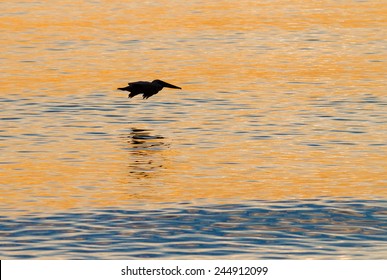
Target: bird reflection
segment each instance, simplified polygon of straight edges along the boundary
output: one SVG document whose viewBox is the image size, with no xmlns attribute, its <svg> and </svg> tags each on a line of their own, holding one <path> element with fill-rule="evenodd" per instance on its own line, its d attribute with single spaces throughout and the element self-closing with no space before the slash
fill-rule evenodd
<svg viewBox="0 0 387 280">
<path fill-rule="evenodd" d="M 123 136 L 127 141 L 127 146 L 126 150 L 128 150 L 130 155 L 129 160 L 130 175 L 139 178 L 144 178 L 152 176 L 160 170 L 163 166 L 163 160 L 162 151 L 166 149 L 168 145 L 164 143 L 164 137 L 159 135 L 154 135 L 151 130 L 132 128 L 130 134 Z"/>
</svg>

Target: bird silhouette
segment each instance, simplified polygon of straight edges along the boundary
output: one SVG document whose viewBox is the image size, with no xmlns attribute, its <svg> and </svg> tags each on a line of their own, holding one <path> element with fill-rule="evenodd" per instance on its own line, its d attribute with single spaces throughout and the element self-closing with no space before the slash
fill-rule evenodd
<svg viewBox="0 0 387 280">
<path fill-rule="evenodd" d="M 117 88 L 117 90 L 128 91 L 131 93 L 128 96 L 128 98 L 131 98 L 137 95 L 142 94 L 143 94 L 143 99 L 147 99 L 152 96 L 156 94 L 160 91 L 165 87 L 178 89 L 182 88 L 168 83 L 161 80 L 154 80 L 151 82 L 146 81 L 142 81 L 132 82 L 128 83 L 128 86 L 120 88 Z"/>
</svg>

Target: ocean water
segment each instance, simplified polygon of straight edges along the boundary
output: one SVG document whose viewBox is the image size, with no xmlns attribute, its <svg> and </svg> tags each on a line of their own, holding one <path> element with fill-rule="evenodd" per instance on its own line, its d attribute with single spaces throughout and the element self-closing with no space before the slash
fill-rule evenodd
<svg viewBox="0 0 387 280">
<path fill-rule="evenodd" d="M 208 259 L 212 258 L 351 259 L 383 259 L 387 258 L 386 227 L 387 200 L 386 151 L 386 46 L 383 23 L 387 8 L 380 1 L 327 1 L 323 3 L 294 1 L 182 1 L 70 1 L 2 1 L 0 20 L 0 92 L 0 238 L 0 258 L 96 259 L 157 258 Z M 161 79 L 178 86 L 183 90 L 166 89 L 145 101 L 139 96 L 128 100 L 127 93 L 115 90 L 133 81 Z"/>
<path fill-rule="evenodd" d="M 327 259 L 384 259 L 386 255 L 387 223 L 385 201 L 372 201 L 345 199 L 338 200 L 322 199 L 271 201 L 245 201 L 241 204 L 195 205 L 188 203 L 160 204 L 158 208 L 145 210 L 140 206 L 130 210 L 122 208 L 107 208 L 84 212 L 72 211 L 61 213 L 22 215 L 16 220 L 5 216 L 0 217 L 0 231 L 3 235 L 1 247 L 3 258 L 80 259 L 145 259 L 149 258 L 182 259 Z"/>
</svg>

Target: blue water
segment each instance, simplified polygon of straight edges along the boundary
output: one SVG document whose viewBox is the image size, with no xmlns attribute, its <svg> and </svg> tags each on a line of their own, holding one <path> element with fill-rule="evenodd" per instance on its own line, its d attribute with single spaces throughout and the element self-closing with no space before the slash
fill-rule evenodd
<svg viewBox="0 0 387 280">
<path fill-rule="evenodd" d="M 0 2 L 2 23 L 0 80 L 0 259 L 36 258 L 43 259 L 134 259 L 142 258 L 249 259 L 266 258 L 301 259 L 387 259 L 386 208 L 386 139 L 387 123 L 385 69 L 386 48 L 382 4 L 369 1 L 236 1 L 93 1 L 5 1 Z M 131 81 L 161 79 L 179 86 L 182 90 L 166 89 L 147 100 L 127 98 L 127 93 L 115 90 Z"/>
<path fill-rule="evenodd" d="M 387 259 L 387 200 L 353 200 L 349 198 L 333 200 L 326 198 L 316 199 L 276 201 L 248 201 L 242 204 L 237 203 L 197 205 L 188 203 L 172 204 L 159 204 L 150 209 L 133 208 L 124 210 L 111 208 L 88 211 L 77 210 L 67 213 L 46 214 L 40 213 L 21 215 L 16 220 L 3 213 L 0 218 L 1 249 L 0 259 L 24 258 L 95 259 L 150 259 L 154 258 L 199 259 L 377 259 Z"/>
</svg>

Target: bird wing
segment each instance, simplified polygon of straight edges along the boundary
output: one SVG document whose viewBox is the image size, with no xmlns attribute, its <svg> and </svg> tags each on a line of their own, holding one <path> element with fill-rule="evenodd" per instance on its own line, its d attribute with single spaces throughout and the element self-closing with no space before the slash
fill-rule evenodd
<svg viewBox="0 0 387 280">
<path fill-rule="evenodd" d="M 136 82 L 130 83 L 129 84 L 131 91 L 141 93 L 149 93 L 154 94 L 158 92 L 162 88 L 159 88 L 150 82 L 138 81 L 140 82 Z"/>
<path fill-rule="evenodd" d="M 137 85 L 146 85 L 150 84 L 150 82 L 144 81 L 138 81 L 136 82 L 129 82 L 128 85 L 136 86 Z"/>
<path fill-rule="evenodd" d="M 139 93 L 142 93 L 148 89 L 151 85 L 151 83 L 149 82 L 143 81 L 139 81 L 137 82 L 132 82 L 128 83 L 130 88 L 130 92 L 131 91 Z"/>
</svg>

